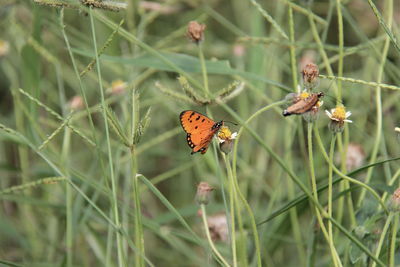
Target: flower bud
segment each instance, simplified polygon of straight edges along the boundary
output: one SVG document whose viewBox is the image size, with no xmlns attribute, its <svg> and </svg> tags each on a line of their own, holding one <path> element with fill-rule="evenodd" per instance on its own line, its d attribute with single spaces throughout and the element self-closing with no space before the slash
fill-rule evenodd
<svg viewBox="0 0 400 267">
<path fill-rule="evenodd" d="M 400 188 L 399 188 L 397 189 L 396 189 L 391 198 L 389 201 L 389 203 L 388 207 L 390 211 L 395 212 L 399 212 L 400 210 Z"/>
<path fill-rule="evenodd" d="M 204 40 L 204 30 L 206 29 L 206 25 L 205 24 L 201 24 L 195 21 L 190 21 L 188 25 L 187 32 L 187 37 L 193 42 L 198 44 L 200 42 Z"/>
<path fill-rule="evenodd" d="M 306 89 L 310 90 L 317 87 L 319 83 L 319 79 L 318 78 L 319 74 L 319 70 L 317 65 L 313 63 L 309 63 L 302 69 L 303 84 Z"/>
<path fill-rule="evenodd" d="M 201 183 L 197 186 L 196 201 L 200 206 L 202 204 L 207 205 L 208 203 L 210 198 L 210 194 L 213 189 L 214 191 L 214 188 L 210 186 L 207 182 L 199 182 Z"/>
</svg>

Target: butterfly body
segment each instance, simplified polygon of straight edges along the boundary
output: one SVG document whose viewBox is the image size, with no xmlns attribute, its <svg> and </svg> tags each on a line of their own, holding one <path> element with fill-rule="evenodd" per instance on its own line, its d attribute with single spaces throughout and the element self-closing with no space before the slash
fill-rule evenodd
<svg viewBox="0 0 400 267">
<path fill-rule="evenodd" d="M 320 98 L 324 96 L 324 93 L 320 92 L 318 93 L 314 93 L 304 99 L 297 99 L 293 104 L 283 111 L 282 116 L 287 116 L 295 114 L 299 115 L 311 110 L 318 102 Z"/>
<path fill-rule="evenodd" d="M 198 152 L 205 154 L 211 141 L 213 137 L 219 130 L 223 126 L 224 122 L 222 121 L 216 122 L 204 115 L 195 111 L 191 110 L 187 110 L 180 113 L 180 120 L 182 127 L 187 134 L 187 138 L 186 139 L 189 146 L 192 150 L 191 154 Z"/>
</svg>

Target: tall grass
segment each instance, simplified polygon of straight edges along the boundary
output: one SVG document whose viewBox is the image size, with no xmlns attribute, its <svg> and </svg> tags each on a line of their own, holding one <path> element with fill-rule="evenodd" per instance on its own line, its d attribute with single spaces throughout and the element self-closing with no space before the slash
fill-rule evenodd
<svg viewBox="0 0 400 267">
<path fill-rule="evenodd" d="M 354 266 L 397 266 L 399 255 L 398 234 L 400 202 L 398 191 L 400 140 L 394 128 L 399 126 L 400 52 L 398 44 L 400 7 L 394 0 L 370 1 L 240 1 L 182 1 L 140 2 L 35 0 L 31 1 L 5 0 L 0 5 L 0 151 L 0 266 Z M 230 151 L 221 151 L 218 141 L 214 139 L 206 154 L 191 154 L 185 140 L 186 135 L 179 125 L 179 113 L 187 109 L 199 111 L 216 121 L 225 120 L 225 125 L 238 134 Z M 319 65 L 318 83 L 312 92 L 325 92 L 324 102 L 315 118 L 304 120 L 302 115 L 283 117 L 281 112 L 289 105 L 288 94 L 301 92 L 306 87 L 300 72 L 309 61 Z M 332 132 L 329 127 L 330 120 L 323 110 L 343 105 L 352 112 L 351 123 L 345 123 L 342 133 Z M 194 20 L 206 24 L 203 42 L 192 42 L 185 36 L 188 23 Z M 215 188 L 207 205 L 195 203 L 196 185 L 205 180 Z"/>
</svg>

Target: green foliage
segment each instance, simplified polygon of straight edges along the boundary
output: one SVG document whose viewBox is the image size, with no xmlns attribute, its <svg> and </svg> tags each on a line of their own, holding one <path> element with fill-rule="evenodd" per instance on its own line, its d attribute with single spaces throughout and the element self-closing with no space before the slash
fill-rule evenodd
<svg viewBox="0 0 400 267">
<path fill-rule="evenodd" d="M 0 3 L 0 201 L 0 266 L 353 266 L 399 266 L 399 215 L 396 208 L 400 205 L 399 178 L 400 142 L 394 127 L 399 127 L 400 54 L 399 43 L 399 4 L 392 0 L 372 1 L 321 1 L 242 1 L 162 1 L 34 0 L 30 1 L 4 0 Z M 237 134 L 226 155 L 220 152 L 218 141 L 214 138 L 206 154 L 191 154 L 178 118 L 181 111 L 192 109 L 202 113 L 216 121 L 221 121 Z M 302 91 L 301 69 L 311 61 L 319 66 L 318 87 L 311 90 L 325 93 L 323 105 L 310 124 L 300 116 L 282 117 L 282 110 L 291 104 L 284 100 L 288 94 Z M 328 130 L 329 119 L 323 112 L 341 104 L 352 112 L 351 123 L 344 123 L 343 133 L 333 133 Z M 194 19 L 206 25 L 204 42 L 194 43 L 185 37 L 186 25 Z M 208 206 L 195 204 L 196 185 L 205 180 L 214 188 Z"/>
</svg>

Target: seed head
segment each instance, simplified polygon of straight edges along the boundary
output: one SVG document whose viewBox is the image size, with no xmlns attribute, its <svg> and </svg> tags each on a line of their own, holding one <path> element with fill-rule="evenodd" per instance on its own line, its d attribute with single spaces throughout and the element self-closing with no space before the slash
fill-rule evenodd
<svg viewBox="0 0 400 267">
<path fill-rule="evenodd" d="M 187 37 L 193 42 L 197 44 L 202 41 L 204 40 L 204 30 L 206 29 L 206 25 L 205 24 L 201 24 L 195 21 L 190 21 L 188 25 L 187 32 Z"/>
</svg>

